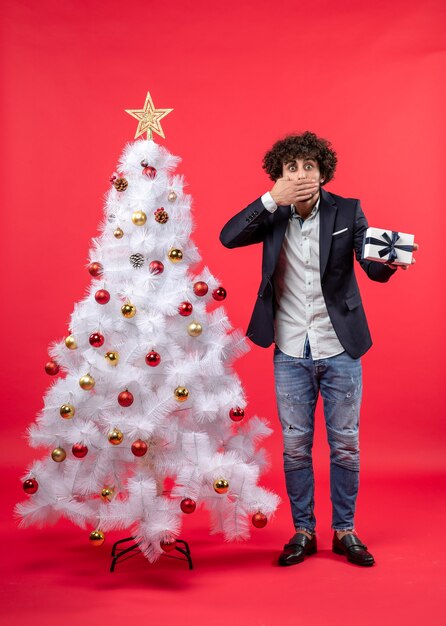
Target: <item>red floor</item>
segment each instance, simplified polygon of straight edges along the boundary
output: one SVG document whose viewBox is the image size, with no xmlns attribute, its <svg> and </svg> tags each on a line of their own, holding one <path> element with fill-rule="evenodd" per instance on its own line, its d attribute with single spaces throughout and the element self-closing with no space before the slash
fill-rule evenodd
<svg viewBox="0 0 446 626">
<path fill-rule="evenodd" d="M 2 624 L 18 626 L 78 625 L 103 624 L 108 626 L 136 619 L 149 625 L 269 626 L 299 624 L 306 626 L 371 625 L 435 626 L 446 624 L 446 612 L 443 595 L 445 576 L 443 533 L 446 506 L 443 475 L 382 476 L 362 475 L 357 514 L 358 535 L 367 543 L 377 562 L 373 568 L 359 568 L 332 554 L 327 482 L 325 476 L 317 477 L 316 506 L 319 552 L 298 566 L 279 568 L 275 563 L 278 551 L 291 534 L 288 505 L 285 500 L 273 523 L 263 530 L 254 529 L 251 542 L 225 545 L 220 536 L 209 536 L 206 513 L 198 512 L 185 519 L 182 535 L 191 545 L 195 570 L 189 571 L 186 563 L 164 557 L 155 564 L 150 564 L 140 555 L 118 566 L 115 573 L 109 573 L 111 544 L 122 535 L 109 535 L 102 548 L 92 548 L 88 542 L 88 533 L 64 521 L 49 529 L 18 529 L 10 514 L 15 501 L 22 498 L 19 479 L 23 468 L 6 468 L 1 472 L 8 485 L 2 525 L 2 595 L 0 599 Z M 284 496 L 280 483 L 276 489 Z"/>
</svg>

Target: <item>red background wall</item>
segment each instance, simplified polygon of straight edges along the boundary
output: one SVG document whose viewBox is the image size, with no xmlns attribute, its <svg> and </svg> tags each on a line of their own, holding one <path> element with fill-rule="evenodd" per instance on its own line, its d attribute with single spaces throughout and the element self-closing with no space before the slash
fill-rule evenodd
<svg viewBox="0 0 446 626">
<path fill-rule="evenodd" d="M 73 304 L 81 298 L 90 278 L 85 269 L 90 238 L 96 234 L 108 181 L 125 143 L 133 139 L 136 123 L 123 109 L 141 107 L 148 89 L 156 106 L 175 110 L 162 121 L 168 150 L 184 158 L 179 170 L 185 175 L 193 201 L 196 226 L 194 238 L 207 265 L 229 291 L 226 307 L 234 326 L 246 329 L 260 277 L 260 247 L 226 251 L 218 242 L 219 231 L 228 218 L 272 186 L 260 167 L 263 154 L 284 133 L 309 129 L 330 139 L 339 155 L 338 173 L 327 189 L 342 195 L 360 198 L 370 225 L 415 233 L 419 248 L 416 266 L 398 274 L 386 285 L 369 282 L 358 265 L 358 276 L 375 346 L 364 357 L 364 395 L 361 430 L 363 472 L 429 475 L 444 470 L 444 403 L 441 399 L 444 383 L 444 207 L 443 196 L 445 93 L 445 3 L 404 0 L 366 2 L 317 0 L 303 4 L 291 0 L 211 3 L 201 1 L 141 2 L 3 1 L 2 40 L 2 267 L 3 392 L 2 425 L 4 462 L 21 470 L 37 453 L 28 449 L 22 435 L 42 405 L 42 396 L 50 381 L 43 371 L 49 342 L 64 337 Z M 272 351 L 253 346 L 251 352 L 236 364 L 250 400 L 249 411 L 269 418 L 276 432 L 268 442 L 274 465 L 266 481 L 284 494 L 280 442 L 273 390 Z M 325 473 L 329 466 L 323 424 L 319 413 L 315 452 L 317 466 Z"/>
<path fill-rule="evenodd" d="M 84 270 L 90 238 L 95 235 L 109 178 L 125 143 L 133 138 L 137 123 L 123 109 L 142 107 L 148 88 L 156 106 L 175 108 L 163 121 L 166 148 L 184 159 L 180 167 L 194 201 L 195 239 L 205 262 L 229 291 L 226 307 L 233 324 L 246 330 L 260 277 L 260 246 L 228 251 L 219 244 L 218 233 L 227 219 L 272 186 L 260 167 L 263 154 L 284 133 L 309 129 L 329 138 L 339 155 L 338 173 L 327 189 L 345 196 L 359 197 L 371 225 L 415 233 L 420 246 L 417 266 L 398 273 L 387 285 L 372 284 L 358 266 L 360 284 L 375 345 L 363 359 L 365 383 L 362 428 L 364 462 L 376 468 L 439 468 L 443 462 L 441 440 L 445 412 L 441 407 L 444 303 L 442 268 L 444 211 L 441 188 L 444 160 L 444 6 L 439 2 L 375 2 L 372 11 L 367 4 L 345 0 L 335 3 L 318 0 L 305 6 L 290 2 L 201 3 L 197 2 L 142 3 L 7 2 L 3 24 L 3 236 L 2 327 L 4 331 L 4 429 L 16 442 L 5 454 L 25 460 L 29 454 L 18 436 L 41 408 L 41 397 L 50 381 L 42 371 L 50 341 L 64 336 L 74 303 L 82 297 L 90 276 Z M 272 381 L 271 351 L 255 347 L 237 365 L 249 395 L 251 411 L 266 415 L 277 427 Z"/>
</svg>

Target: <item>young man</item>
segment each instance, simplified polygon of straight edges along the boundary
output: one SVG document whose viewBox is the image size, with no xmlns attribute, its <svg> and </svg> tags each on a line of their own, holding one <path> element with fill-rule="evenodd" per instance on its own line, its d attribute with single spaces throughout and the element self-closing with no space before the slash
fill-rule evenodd
<svg viewBox="0 0 446 626">
<path fill-rule="evenodd" d="M 355 532 L 354 517 L 359 480 L 359 417 L 362 392 L 361 356 L 369 349 L 372 343 L 353 267 L 353 255 L 372 281 L 387 282 L 398 267 L 361 259 L 363 236 L 368 225 L 359 201 L 327 192 L 322 187 L 333 178 L 338 160 L 329 142 L 308 131 L 298 136 L 289 136 L 277 142 L 264 157 L 263 167 L 274 182 L 273 188 L 233 217 L 221 230 L 220 240 L 228 249 L 263 242 L 262 279 L 247 335 L 256 344 L 266 348 L 274 341 L 274 371 L 277 406 L 283 434 L 285 479 L 295 531 L 279 558 L 279 565 L 295 565 L 317 550 L 315 527 L 312 452 L 315 407 L 319 391 L 323 399 L 325 420 L 330 451 L 330 491 L 332 504 L 333 552 L 346 556 L 350 562 L 364 566 L 372 566 L 375 560 Z"/>
</svg>

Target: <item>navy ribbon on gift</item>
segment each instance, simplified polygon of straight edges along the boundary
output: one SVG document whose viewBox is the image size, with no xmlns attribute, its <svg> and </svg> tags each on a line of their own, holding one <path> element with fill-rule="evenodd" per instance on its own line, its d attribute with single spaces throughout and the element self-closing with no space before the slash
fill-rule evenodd
<svg viewBox="0 0 446 626">
<path fill-rule="evenodd" d="M 364 243 L 380 246 L 387 242 L 387 245 L 378 252 L 378 253 L 381 258 L 387 255 L 389 255 L 387 263 L 391 263 L 397 259 L 397 249 L 410 252 L 414 250 L 414 245 L 402 245 L 396 243 L 400 237 L 399 233 L 396 231 L 392 231 L 391 237 L 387 232 L 383 232 L 381 236 L 385 241 L 384 242 L 380 239 L 373 237 L 367 237 Z"/>
</svg>

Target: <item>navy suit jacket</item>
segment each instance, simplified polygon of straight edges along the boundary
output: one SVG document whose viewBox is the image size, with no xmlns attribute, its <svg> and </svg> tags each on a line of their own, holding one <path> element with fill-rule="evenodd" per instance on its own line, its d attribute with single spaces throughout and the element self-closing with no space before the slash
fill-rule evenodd
<svg viewBox="0 0 446 626">
<path fill-rule="evenodd" d="M 320 188 L 320 234 L 319 243 L 321 287 L 328 313 L 340 342 L 348 354 L 354 358 L 359 358 L 371 347 L 372 342 L 353 266 L 354 255 L 370 279 L 380 282 L 387 282 L 395 270 L 384 264 L 361 259 L 364 233 L 368 225 L 359 200 L 339 196 Z M 268 348 L 274 340 L 274 275 L 285 233 L 291 213 L 291 206 L 279 206 L 273 214 L 264 207 L 260 197 L 229 220 L 221 231 L 220 240 L 226 248 L 234 248 L 263 242 L 262 278 L 251 319 L 246 334 L 257 345 Z"/>
</svg>

